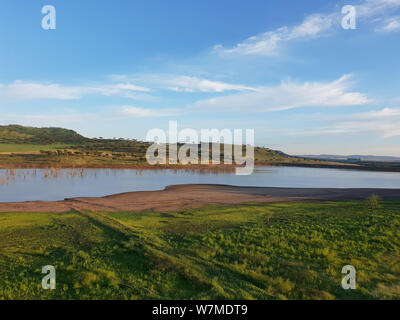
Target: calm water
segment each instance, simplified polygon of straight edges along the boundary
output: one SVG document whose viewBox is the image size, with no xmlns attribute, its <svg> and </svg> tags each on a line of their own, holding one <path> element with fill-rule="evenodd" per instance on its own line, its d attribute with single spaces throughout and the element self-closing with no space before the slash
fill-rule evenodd
<svg viewBox="0 0 400 320">
<path fill-rule="evenodd" d="M 342 188 L 400 188 L 400 173 L 384 172 L 374 172 L 350 170 L 313 168 L 287 167 L 257 167 L 251 176 L 237 176 L 232 173 L 201 173 L 197 171 L 171 170 L 157 170 L 109 169 L 86 169 L 82 171 L 78 170 L 66 169 L 51 172 L 47 170 L 28 170 L 24 169 L 12 170 L 0 170 L 0 202 L 38 200 L 61 200 L 65 198 L 87 196 L 102 196 L 131 191 L 160 190 L 169 185 L 178 184 L 225 184 L 243 186 L 288 187 L 312 187 L 317 188 L 321 187 Z"/>
</svg>

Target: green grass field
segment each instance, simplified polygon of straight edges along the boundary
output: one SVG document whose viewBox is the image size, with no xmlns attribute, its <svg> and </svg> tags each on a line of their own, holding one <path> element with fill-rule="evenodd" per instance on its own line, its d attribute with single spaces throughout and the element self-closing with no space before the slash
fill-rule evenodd
<svg viewBox="0 0 400 320">
<path fill-rule="evenodd" d="M 0 299 L 258 299 L 400 299 L 400 201 L 385 201 L 379 210 L 371 215 L 362 202 L 291 203 L 279 204 L 249 204 L 237 206 L 213 206 L 165 214 L 154 212 L 141 213 L 123 212 L 116 213 L 98 212 L 36 213 L 0 213 Z M 349 263 L 357 269 L 357 290 L 344 290 L 341 286 L 341 268 Z M 57 290 L 42 290 L 41 285 L 41 268 L 45 265 L 56 266 L 57 278 Z M 267 215 L 271 215 L 269 227 L 266 223 Z"/>
<path fill-rule="evenodd" d="M 59 149 L 67 148 L 68 146 L 67 145 L 57 144 L 46 145 L 26 144 L 1 144 L 0 142 L 0 152 L 17 152 L 15 153 L 22 152 L 36 152 L 41 150 L 48 151 L 53 151 Z"/>
</svg>

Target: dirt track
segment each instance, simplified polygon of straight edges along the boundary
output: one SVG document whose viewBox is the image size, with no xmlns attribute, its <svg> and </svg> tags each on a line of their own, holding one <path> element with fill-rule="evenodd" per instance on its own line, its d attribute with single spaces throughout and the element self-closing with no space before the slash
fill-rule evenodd
<svg viewBox="0 0 400 320">
<path fill-rule="evenodd" d="M 373 194 L 377 194 L 384 199 L 400 199 L 400 189 L 339 189 L 287 188 L 245 187 L 240 187 L 221 185 L 175 185 L 168 187 L 161 191 L 130 192 L 98 198 L 76 198 L 59 201 L 39 201 L 0 203 L 0 212 L 63 212 L 75 209 L 80 210 L 85 209 L 101 211 L 154 211 L 165 212 L 179 210 L 186 208 L 197 208 L 209 204 L 236 204 L 248 202 L 277 202 L 307 200 L 362 200 Z"/>
</svg>

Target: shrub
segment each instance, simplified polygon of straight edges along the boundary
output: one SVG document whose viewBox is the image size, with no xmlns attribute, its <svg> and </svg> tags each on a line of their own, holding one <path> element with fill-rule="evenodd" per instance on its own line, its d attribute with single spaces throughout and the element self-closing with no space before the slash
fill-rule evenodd
<svg viewBox="0 0 400 320">
<path fill-rule="evenodd" d="M 380 200 L 381 200 L 379 196 L 374 194 L 375 195 L 372 195 L 368 198 L 366 199 L 365 203 L 371 214 L 374 214 L 377 209 L 380 208 Z"/>
</svg>

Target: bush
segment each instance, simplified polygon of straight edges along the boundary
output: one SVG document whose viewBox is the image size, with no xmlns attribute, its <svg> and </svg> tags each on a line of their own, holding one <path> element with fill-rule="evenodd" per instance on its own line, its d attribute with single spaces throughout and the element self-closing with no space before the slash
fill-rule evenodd
<svg viewBox="0 0 400 320">
<path fill-rule="evenodd" d="M 366 199 L 365 203 L 371 214 L 374 214 L 377 209 L 381 207 L 380 204 L 380 200 L 381 200 L 379 196 L 377 195 L 371 195 L 370 197 Z"/>
</svg>

